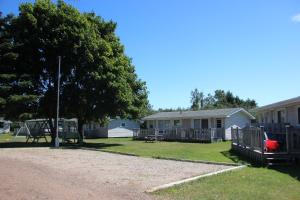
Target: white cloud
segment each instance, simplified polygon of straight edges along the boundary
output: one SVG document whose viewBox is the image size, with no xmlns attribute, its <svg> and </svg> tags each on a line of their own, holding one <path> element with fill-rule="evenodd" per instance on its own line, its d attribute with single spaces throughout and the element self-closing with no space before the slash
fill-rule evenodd
<svg viewBox="0 0 300 200">
<path fill-rule="evenodd" d="M 300 13 L 295 15 L 291 18 L 292 20 L 292 21 L 300 23 Z"/>
</svg>

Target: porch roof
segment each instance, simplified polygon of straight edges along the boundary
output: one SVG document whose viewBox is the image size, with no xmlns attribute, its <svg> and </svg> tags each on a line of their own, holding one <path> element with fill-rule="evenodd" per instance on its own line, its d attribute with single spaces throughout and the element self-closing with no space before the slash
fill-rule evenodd
<svg viewBox="0 0 300 200">
<path fill-rule="evenodd" d="M 220 118 L 229 117 L 234 114 L 238 112 L 243 112 L 247 115 L 252 119 L 256 119 L 251 114 L 244 109 L 242 108 L 227 108 L 225 109 L 203 110 L 195 111 L 185 111 L 165 112 L 159 112 L 152 115 L 147 116 L 142 119 L 143 120 L 148 120 L 167 119 L 172 119 L 191 118 Z"/>
<path fill-rule="evenodd" d="M 260 107 L 256 109 L 255 110 L 259 112 L 260 111 L 270 110 L 275 109 L 282 107 L 283 107 L 295 104 L 300 103 L 300 96 L 298 97 L 293 98 L 286 100 L 282 101 L 267 105 Z"/>
</svg>

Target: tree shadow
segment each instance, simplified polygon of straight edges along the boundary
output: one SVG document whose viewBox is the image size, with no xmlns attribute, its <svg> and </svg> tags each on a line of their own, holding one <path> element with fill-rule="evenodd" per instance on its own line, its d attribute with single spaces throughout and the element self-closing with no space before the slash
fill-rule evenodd
<svg viewBox="0 0 300 200">
<path fill-rule="evenodd" d="M 0 144 L 0 148 L 25 148 L 42 147 L 49 147 L 51 146 L 50 143 L 42 142 L 34 142 L 36 143 L 28 142 L 29 143 L 23 142 L 16 142 L 13 141 L 9 142 L 1 142 Z"/>
<path fill-rule="evenodd" d="M 9 141 L 7 142 L 0 142 L 0 149 L 3 148 L 31 148 L 46 147 L 55 148 L 52 146 L 54 145 L 49 142 L 48 143 L 44 141 L 36 142 L 30 142 L 26 143 L 25 141 Z M 60 146 L 61 148 L 70 149 L 78 149 L 82 148 L 95 149 L 104 149 L 109 147 L 118 146 L 123 146 L 122 144 L 114 143 L 79 143 L 70 142 L 68 143 L 61 143 Z"/>
<path fill-rule="evenodd" d="M 285 166 L 275 166 L 269 167 L 270 169 L 275 170 L 281 173 L 287 174 L 297 180 L 300 181 L 300 165 L 298 162 L 297 164 Z"/>
<path fill-rule="evenodd" d="M 290 176 L 299 181 L 300 181 L 300 166 L 299 162 L 297 163 L 293 163 L 289 165 L 285 165 L 269 166 L 263 166 L 262 164 L 255 162 L 247 157 L 236 152 L 232 150 L 228 150 L 230 151 L 225 151 L 221 152 L 223 155 L 231 160 L 236 163 L 245 164 L 247 164 L 254 168 L 260 168 L 264 167 L 270 169 L 270 170 L 274 170 L 278 172 L 286 174 Z"/>
<path fill-rule="evenodd" d="M 82 148 L 80 147 L 82 147 L 90 149 L 104 149 L 108 147 L 121 146 L 123 146 L 123 144 L 115 143 L 84 143 L 78 147 Z"/>
<path fill-rule="evenodd" d="M 257 167 L 262 166 L 258 164 L 249 159 L 248 157 L 238 154 L 232 150 L 228 150 L 230 151 L 222 151 L 221 154 L 231 160 L 236 163 L 242 164 L 246 164 Z"/>
</svg>

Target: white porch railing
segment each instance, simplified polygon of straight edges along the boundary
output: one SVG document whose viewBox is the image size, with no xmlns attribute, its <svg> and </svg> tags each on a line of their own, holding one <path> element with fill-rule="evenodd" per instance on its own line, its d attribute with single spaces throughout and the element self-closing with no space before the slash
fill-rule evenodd
<svg viewBox="0 0 300 200">
<path fill-rule="evenodd" d="M 144 139 L 149 136 L 153 136 L 158 137 L 161 139 L 166 140 L 188 141 L 203 142 L 209 142 L 220 141 L 224 140 L 225 132 L 224 128 L 220 128 L 198 129 L 191 129 L 177 128 L 173 128 L 171 129 L 137 129 L 135 130 L 133 135 L 134 139 Z"/>
</svg>

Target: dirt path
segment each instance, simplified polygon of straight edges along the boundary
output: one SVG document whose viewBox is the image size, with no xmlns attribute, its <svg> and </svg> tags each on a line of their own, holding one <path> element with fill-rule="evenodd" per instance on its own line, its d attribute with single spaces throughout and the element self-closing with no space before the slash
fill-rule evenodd
<svg viewBox="0 0 300 200">
<path fill-rule="evenodd" d="M 156 186 L 215 171 L 230 168 L 227 166 L 202 164 L 164 160 L 127 156 L 94 151 L 76 150 L 58 150 L 46 149 L 0 149 L 0 199 L 6 200 L 53 199 L 88 199 L 99 199 L 103 200 L 107 199 L 111 200 L 116 199 L 153 199 L 156 197 L 143 192 Z"/>
</svg>

